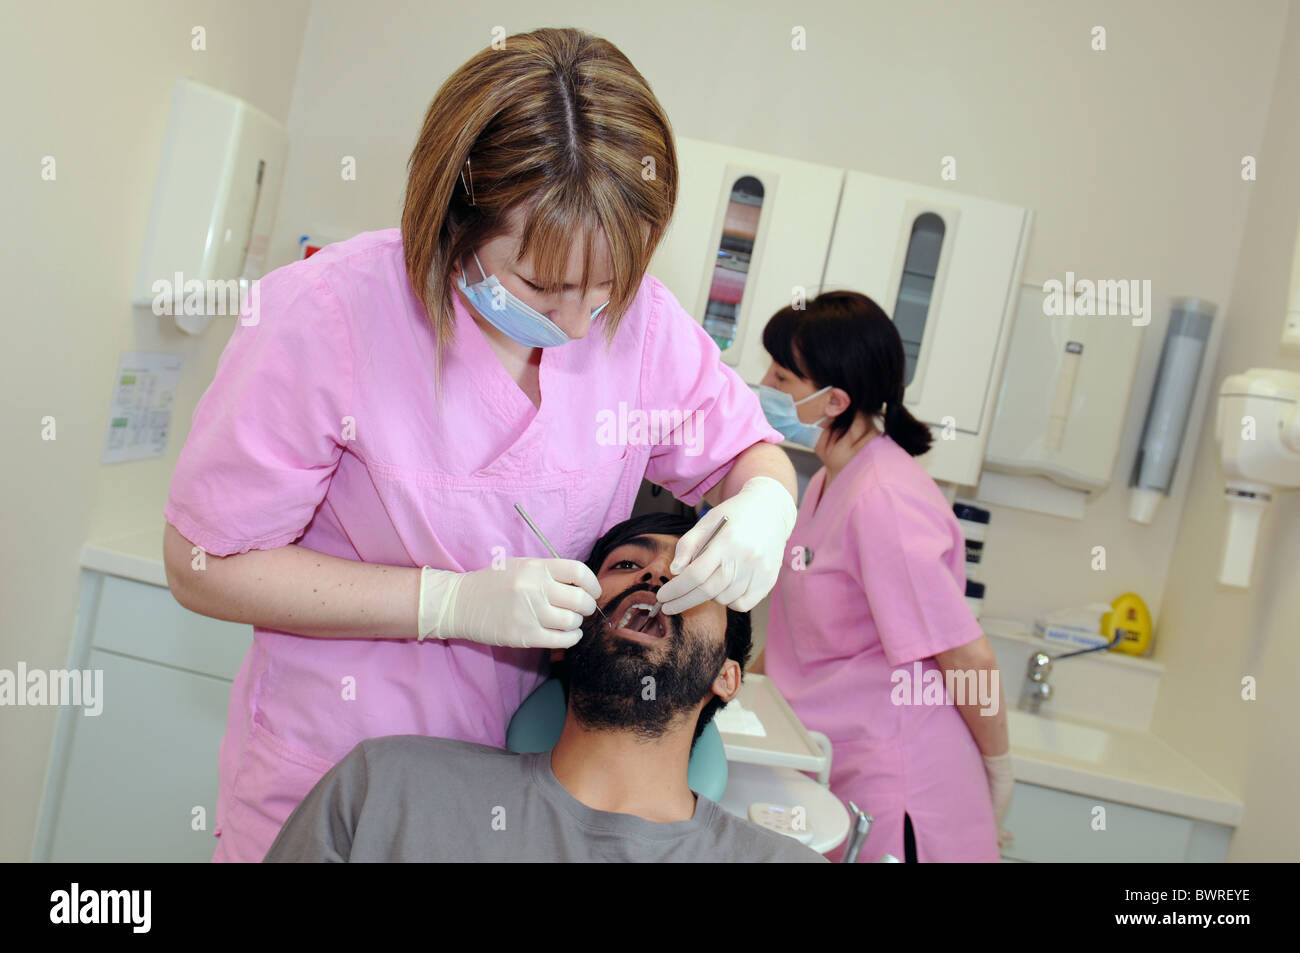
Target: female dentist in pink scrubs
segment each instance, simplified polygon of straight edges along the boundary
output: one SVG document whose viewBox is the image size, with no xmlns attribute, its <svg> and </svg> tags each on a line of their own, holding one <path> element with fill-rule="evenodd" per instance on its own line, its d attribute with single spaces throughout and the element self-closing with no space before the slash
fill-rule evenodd
<svg viewBox="0 0 1300 953">
<path fill-rule="evenodd" d="M 846 803 L 851 800 L 875 819 L 858 859 L 877 862 L 884 854 L 921 861 L 998 861 L 998 828 L 1009 804 L 1012 785 L 1004 700 L 993 651 L 964 601 L 964 535 L 943 494 L 914 457 L 929 449 L 932 434 L 903 407 L 905 354 L 895 325 L 869 297 L 853 292 L 827 292 L 799 311 L 784 309 L 767 324 L 762 341 L 774 361 L 759 390 L 767 417 L 788 439 L 814 449 L 824 466 L 809 480 L 770 607 L 766 646 L 754 668 L 770 677 L 807 727 L 827 734 L 833 744 L 831 790 Z M 944 692 L 945 673 L 969 673 L 969 690 Z M 874 422 L 883 408 L 883 432 Z"/>
<path fill-rule="evenodd" d="M 644 272 L 676 200 L 676 157 L 668 120 L 643 78 L 613 45 L 575 30 L 539 30 L 476 55 L 449 78 L 433 101 L 412 155 L 402 228 L 363 233 L 265 276 L 256 310 L 246 306 L 195 413 L 165 504 L 167 580 L 178 601 L 195 612 L 254 625 L 254 642 L 235 681 L 220 755 L 215 860 L 260 861 L 287 816 L 320 777 L 363 738 L 409 733 L 503 746 L 509 717 L 546 674 L 546 650 L 574 645 L 601 589 L 582 561 L 598 535 L 629 515 L 643 477 L 687 502 L 717 504 L 677 546 L 676 568 L 685 565 L 723 514 L 730 520 L 699 560 L 658 594 L 670 614 L 712 599 L 737 609 L 751 608 L 771 591 L 796 514 L 794 473 L 752 392 L 719 359 L 718 349 L 667 288 Z M 521 504 L 564 558 L 552 559 L 513 507 Z M 657 434 L 636 423 L 649 410 L 683 425 Z"/>
</svg>

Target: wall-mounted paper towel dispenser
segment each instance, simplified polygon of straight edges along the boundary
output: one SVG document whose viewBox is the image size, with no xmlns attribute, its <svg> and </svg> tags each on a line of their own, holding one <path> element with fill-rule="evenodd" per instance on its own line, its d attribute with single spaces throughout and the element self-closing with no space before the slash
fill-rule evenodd
<svg viewBox="0 0 1300 953">
<path fill-rule="evenodd" d="M 1111 483 L 1117 459 L 1145 329 L 1125 316 L 1111 314 L 1049 313 L 1044 282 L 1026 282 L 1020 289 L 1019 306 L 977 496 L 983 501 L 1081 519 L 1085 501 Z"/>
<path fill-rule="evenodd" d="M 192 334 L 202 333 L 216 313 L 236 316 L 248 282 L 262 275 L 288 147 L 287 133 L 280 124 L 242 100 L 183 77 L 175 83 L 146 237 L 131 303 L 173 316 L 179 329 Z"/>
</svg>

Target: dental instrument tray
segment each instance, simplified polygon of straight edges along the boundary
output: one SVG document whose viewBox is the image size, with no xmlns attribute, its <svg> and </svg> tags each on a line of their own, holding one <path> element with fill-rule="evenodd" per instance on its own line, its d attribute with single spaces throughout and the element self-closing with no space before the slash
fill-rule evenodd
<svg viewBox="0 0 1300 953">
<path fill-rule="evenodd" d="M 788 768 L 802 771 L 821 772 L 827 765 L 827 756 L 798 718 L 772 682 L 764 675 L 747 672 L 736 700 L 746 709 L 756 715 L 763 727 L 764 735 L 728 733 L 719 726 L 727 761 Z"/>
</svg>

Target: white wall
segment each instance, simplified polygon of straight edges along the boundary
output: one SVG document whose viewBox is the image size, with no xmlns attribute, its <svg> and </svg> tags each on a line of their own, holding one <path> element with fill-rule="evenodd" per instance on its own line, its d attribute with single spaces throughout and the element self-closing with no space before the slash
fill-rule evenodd
<svg viewBox="0 0 1300 953">
<path fill-rule="evenodd" d="M 0 69 L 16 108 L 3 154 L 5 200 L 18 202 L 1 257 L 11 306 L 4 395 L 10 419 L 20 421 L 10 471 L 24 505 L 6 505 L 0 667 L 63 665 L 72 631 L 78 553 L 84 540 L 161 522 L 171 468 L 229 330 L 218 322 L 197 342 L 180 336 L 157 318 L 133 316 L 126 302 L 140 251 L 172 79 L 189 74 L 287 119 L 292 144 L 272 248 L 273 265 L 293 259 L 299 234 L 321 227 L 346 233 L 398 224 L 408 156 L 429 101 L 449 72 L 488 43 L 493 25 L 514 33 L 545 25 L 575 25 L 613 40 L 647 77 L 681 134 L 916 181 L 1031 207 L 1038 213 L 1025 275 L 1151 279 L 1156 300 L 1114 488 L 1095 503 L 1083 524 L 996 508 L 987 559 L 987 613 L 1027 619 L 1042 609 L 1109 599 L 1130 588 L 1159 608 L 1192 466 L 1181 466 L 1175 494 L 1149 529 L 1127 521 L 1124 492 L 1172 296 L 1192 293 L 1221 303 L 1221 327 L 1264 341 L 1277 337 L 1275 315 L 1231 294 L 1248 211 L 1260 185 L 1240 181 L 1240 158 L 1264 148 L 1282 41 L 1295 43 L 1296 21 L 1283 1 L 1049 4 L 992 0 L 976 4 L 827 2 L 810 11 L 784 3 L 713 3 L 679 0 L 588 13 L 589 5 L 571 2 L 466 5 L 320 0 L 307 3 L 7 3 Z M 166 350 L 187 358 L 168 453 L 160 460 L 105 467 L 98 464 L 117 355 L 127 349 Z M 0 746 L 27 767 L 0 793 L 0 859 L 28 856 L 55 711 L 0 712 Z M 1158 642 L 1194 646 L 1179 665 L 1195 669 L 1208 635 L 1193 612 L 1161 623 Z M 1213 516 L 1214 458 L 1190 443 L 1185 460 L 1198 468 L 1197 519 Z M 1267 226 L 1288 248 L 1270 248 L 1268 281 L 1282 281 L 1293 223 Z M 39 160 L 46 153 L 60 157 L 58 185 L 39 182 Z M 208 25 L 208 52 L 191 53 L 188 32 L 195 23 Z M 58 416 L 59 442 L 39 441 L 39 418 Z M 1108 573 L 1089 570 L 1091 548 L 1108 546 Z M 1092 53 L 1089 30 L 1104 25 L 1110 49 Z M 956 156 L 958 181 L 939 181 L 940 161 Z M 356 157 L 357 181 L 340 178 L 342 157 Z M 807 31 L 807 51 L 790 50 L 791 29 Z M 1191 703 L 1169 696 L 1173 721 Z"/>
</svg>

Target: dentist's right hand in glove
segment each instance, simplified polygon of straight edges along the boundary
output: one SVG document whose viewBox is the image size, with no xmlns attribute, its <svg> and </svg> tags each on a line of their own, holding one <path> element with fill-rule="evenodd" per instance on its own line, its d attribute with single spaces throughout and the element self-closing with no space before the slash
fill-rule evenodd
<svg viewBox="0 0 1300 953">
<path fill-rule="evenodd" d="M 491 645 L 530 648 L 568 648 L 580 640 L 582 619 L 595 613 L 601 589 L 594 573 L 582 562 L 568 559 L 516 558 L 506 560 L 502 568 L 488 568 L 463 573 L 422 567 L 417 638 L 462 639 Z"/>
</svg>

